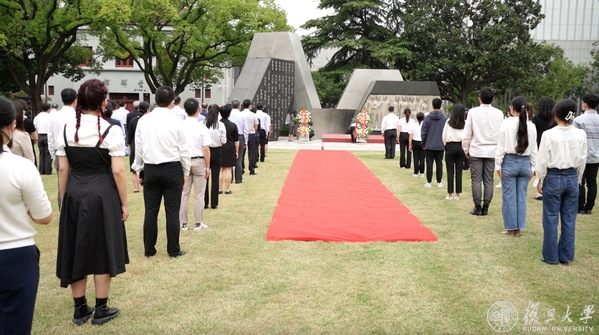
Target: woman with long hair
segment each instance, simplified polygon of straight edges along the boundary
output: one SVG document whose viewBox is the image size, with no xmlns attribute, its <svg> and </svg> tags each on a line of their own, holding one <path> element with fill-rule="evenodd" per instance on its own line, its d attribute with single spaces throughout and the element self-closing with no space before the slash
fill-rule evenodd
<svg viewBox="0 0 599 335">
<path fill-rule="evenodd" d="M 129 160 L 130 164 L 130 170 L 132 174 L 132 181 L 134 189 L 134 193 L 138 193 L 140 184 L 139 179 L 135 170 L 131 168 L 131 166 L 135 160 L 135 133 L 139 119 L 148 112 L 150 107 L 149 103 L 144 101 L 139 103 L 138 108 L 139 115 L 131 120 L 127 126 L 128 127 L 127 136 L 127 145 L 130 150 Z"/>
<path fill-rule="evenodd" d="M 537 104 L 537 113 L 533 116 L 532 121 L 536 128 L 537 132 L 537 144 L 539 147 L 542 135 L 545 131 L 554 127 L 555 125 L 554 117 L 552 111 L 555 104 L 552 98 L 546 97 L 542 97 Z M 542 196 L 538 191 L 534 200 L 542 200 Z"/>
<path fill-rule="evenodd" d="M 98 79 L 89 79 L 82 84 L 77 95 L 76 119 L 66 123 L 57 140 L 58 145 L 56 154 L 59 159 L 59 188 L 62 196 L 58 239 L 57 272 L 61 287 L 70 287 L 74 301 L 74 315 L 72 321 L 79 326 L 93 316 L 92 323 L 98 325 L 106 323 L 119 315 L 118 309 L 108 307 L 107 302 L 112 278 L 125 271 L 125 265 L 129 263 L 124 223 L 129 216 L 125 170 L 123 160 L 125 144 L 121 128 L 110 125 L 105 119 L 104 110 L 106 106 L 108 91 L 106 85 Z M 86 294 L 87 275 L 94 275 L 95 293 L 95 309 L 87 305 Z"/>
<path fill-rule="evenodd" d="M 447 184 L 448 194 L 445 199 L 448 200 L 459 200 L 459 197 L 462 192 L 462 177 L 465 155 L 462 148 L 463 132 L 465 124 L 465 107 L 461 104 L 455 105 L 451 115 L 443 130 L 442 138 L 445 145 L 446 156 Z M 454 192 L 454 175 L 455 177 L 455 195 Z"/>
<path fill-rule="evenodd" d="M 222 147 L 222 158 L 219 185 L 219 193 L 224 192 L 224 194 L 232 194 L 230 187 L 232 180 L 232 168 L 235 164 L 237 157 L 239 144 L 238 135 L 238 130 L 236 124 L 229 120 L 232 109 L 230 105 L 226 105 L 221 108 L 220 114 L 221 116 L 221 122 L 225 125 L 227 141 Z"/>
<path fill-rule="evenodd" d="M 209 204 L 212 209 L 216 209 L 219 202 L 219 183 L 222 155 L 222 145 L 227 143 L 227 135 L 225 126 L 218 118 L 220 111 L 220 106 L 213 104 L 208 107 L 208 113 L 205 122 L 211 140 L 210 151 L 210 167 L 211 181 L 206 183 L 205 198 L 205 203 L 204 207 L 207 208 Z"/>
<path fill-rule="evenodd" d="M 542 221 L 544 233 L 541 261 L 551 264 L 556 264 L 560 263 L 566 265 L 573 262 L 575 254 L 575 227 L 578 207 L 579 185 L 582 179 L 586 164 L 587 148 L 587 139 L 585 131 L 571 126 L 576 110 L 576 103 L 569 99 L 559 101 L 554 107 L 552 112 L 557 126 L 544 132 L 539 148 L 536 171 L 538 181 L 537 191 L 543 195 Z M 561 233 L 558 239 L 558 228 L 561 218 Z"/>
<path fill-rule="evenodd" d="M 411 111 L 408 107 L 403 111 L 404 117 L 400 119 L 399 125 L 400 131 L 399 137 L 400 147 L 400 160 L 399 162 L 400 168 L 410 169 L 411 165 L 411 159 L 412 154 L 409 149 L 410 143 L 413 139 L 413 129 L 416 125 L 415 121 L 411 117 Z"/>
<path fill-rule="evenodd" d="M 35 163 L 35 155 L 34 150 L 32 144 L 30 135 L 26 132 L 24 122 L 24 104 L 27 104 L 22 100 L 18 99 L 13 102 L 16 114 L 16 124 L 15 131 L 13 135 L 12 139 L 8 145 L 12 153 L 17 155 L 28 159 Z"/>
<path fill-rule="evenodd" d="M 37 233 L 29 220 L 39 224 L 48 224 L 52 217 L 52 207 L 43 186 L 42 180 L 34 164 L 28 160 L 11 153 L 7 145 L 17 131 L 15 125 L 16 112 L 13 103 L 4 97 L 0 95 L 0 139 L 2 147 L 0 151 L 0 216 L 0 312 L 0 334 L 30 334 L 40 274 L 39 265 L 40 254 L 33 237 Z"/>
<path fill-rule="evenodd" d="M 417 122 L 414 126 L 412 130 L 412 144 L 409 148 L 409 151 L 413 153 L 414 157 L 414 177 L 423 177 L 425 169 L 425 152 L 422 146 L 421 127 L 425 116 L 423 112 L 419 112 L 416 116 Z"/>
<path fill-rule="evenodd" d="M 532 123 L 527 122 L 527 102 L 524 97 L 518 96 L 511 101 L 510 110 L 513 116 L 503 120 L 501 125 L 495 158 L 495 168 L 502 184 L 502 211 L 505 229 L 503 233 L 512 236 L 521 236 L 521 229 L 526 229 L 526 220 L 527 194 L 528 184 L 533 175 L 537 156 L 536 129 Z"/>
</svg>

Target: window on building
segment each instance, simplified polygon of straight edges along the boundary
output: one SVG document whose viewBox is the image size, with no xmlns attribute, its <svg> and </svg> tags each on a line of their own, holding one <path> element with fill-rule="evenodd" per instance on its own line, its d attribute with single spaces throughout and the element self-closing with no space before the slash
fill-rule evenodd
<svg viewBox="0 0 599 335">
<path fill-rule="evenodd" d="M 85 61 L 78 65 L 81 66 L 88 66 L 89 64 L 89 60 L 90 62 L 91 56 L 90 58 L 86 58 Z M 90 46 L 86 46 L 85 48 L 89 49 L 89 50 L 93 56 L 93 48 Z"/>
<path fill-rule="evenodd" d="M 201 89 L 195 89 L 195 96 L 193 96 L 197 99 L 201 99 L 202 97 L 201 93 Z"/>
<path fill-rule="evenodd" d="M 204 89 L 204 98 L 209 99 L 211 99 L 211 89 L 207 88 L 208 89 Z"/>
<path fill-rule="evenodd" d="M 48 88 L 48 95 L 51 96 L 55 95 L 54 88 L 54 86 L 53 85 L 49 85 Z"/>
<path fill-rule="evenodd" d="M 132 67 L 134 66 L 134 62 L 132 57 L 130 56 L 129 58 L 123 59 L 116 58 L 115 61 L 115 66 L 118 67 Z"/>
</svg>

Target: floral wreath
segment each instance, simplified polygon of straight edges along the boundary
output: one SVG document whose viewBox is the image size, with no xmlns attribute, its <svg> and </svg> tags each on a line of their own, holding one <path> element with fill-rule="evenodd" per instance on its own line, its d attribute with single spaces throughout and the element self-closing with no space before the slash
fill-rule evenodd
<svg viewBox="0 0 599 335">
<path fill-rule="evenodd" d="M 295 118 L 295 121 L 298 126 L 298 136 L 310 136 L 310 134 L 312 130 L 312 123 L 311 112 L 306 109 L 306 107 L 302 106 L 300 110 L 297 114 Z"/>
<path fill-rule="evenodd" d="M 355 125 L 354 134 L 356 139 L 361 140 L 366 139 L 372 130 L 370 126 L 370 115 L 363 109 L 357 113 L 354 119 Z"/>
</svg>

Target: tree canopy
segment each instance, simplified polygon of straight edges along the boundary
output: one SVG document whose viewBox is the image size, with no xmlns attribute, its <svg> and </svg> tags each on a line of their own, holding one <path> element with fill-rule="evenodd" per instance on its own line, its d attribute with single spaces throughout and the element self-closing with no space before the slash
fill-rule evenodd
<svg viewBox="0 0 599 335">
<path fill-rule="evenodd" d="M 181 92 L 191 83 L 201 84 L 209 76 L 218 75 L 218 68 L 242 65 L 255 32 L 290 30 L 284 12 L 275 5 L 273 0 L 260 1 L 253 0 L 131 0 L 131 7 L 136 9 L 130 13 L 126 22 L 108 22 L 109 30 L 102 26 L 92 27 L 100 37 L 104 59 L 131 57 L 144 74 L 152 92 L 162 85 L 172 86 L 177 94 Z"/>
</svg>

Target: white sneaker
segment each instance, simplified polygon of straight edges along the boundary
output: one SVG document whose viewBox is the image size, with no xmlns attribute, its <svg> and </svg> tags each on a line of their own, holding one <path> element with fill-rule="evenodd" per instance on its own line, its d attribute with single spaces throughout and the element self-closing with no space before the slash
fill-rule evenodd
<svg viewBox="0 0 599 335">
<path fill-rule="evenodd" d="M 448 196 L 445 197 L 445 200 L 454 200 L 454 198 L 453 197 L 448 195 Z"/>
<path fill-rule="evenodd" d="M 440 188 L 444 187 L 443 186 L 443 184 L 441 183 L 437 183 L 437 187 Z"/>
<path fill-rule="evenodd" d="M 195 231 L 200 231 L 200 230 L 208 228 L 208 226 L 206 224 L 202 223 L 201 222 L 199 226 L 197 225 L 192 229 Z"/>
<path fill-rule="evenodd" d="M 417 175 L 420 177 L 424 177 L 424 174 L 420 173 L 422 174 Z"/>
<path fill-rule="evenodd" d="M 458 195 L 454 195 L 453 198 L 455 200 L 460 200 L 460 197 Z"/>
<path fill-rule="evenodd" d="M 424 185 L 425 188 L 430 188 L 431 187 L 431 183 L 427 183 L 425 184 Z"/>
<path fill-rule="evenodd" d="M 181 230 L 185 231 L 188 230 L 188 225 L 182 225 L 181 228 Z"/>
<path fill-rule="evenodd" d="M 413 177 L 418 177 L 418 175 L 417 174 L 413 174 Z"/>
</svg>

